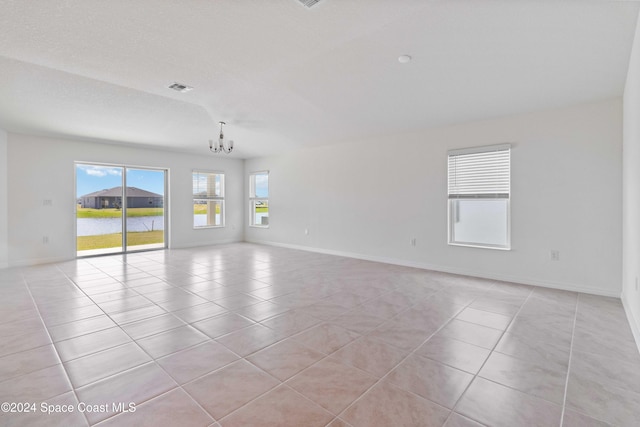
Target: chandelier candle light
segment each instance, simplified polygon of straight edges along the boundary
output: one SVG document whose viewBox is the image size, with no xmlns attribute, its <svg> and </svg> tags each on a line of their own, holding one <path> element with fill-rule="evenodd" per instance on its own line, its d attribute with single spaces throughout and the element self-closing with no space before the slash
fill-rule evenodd
<svg viewBox="0 0 640 427">
<path fill-rule="evenodd" d="M 232 152 L 233 148 L 233 142 L 234 141 L 230 140 L 227 147 L 224 141 L 223 127 L 226 123 L 220 120 L 220 128 L 219 139 L 215 144 L 213 140 L 209 140 L 210 146 L 210 151 L 214 153 L 218 153 L 223 152 L 228 154 Z"/>
</svg>

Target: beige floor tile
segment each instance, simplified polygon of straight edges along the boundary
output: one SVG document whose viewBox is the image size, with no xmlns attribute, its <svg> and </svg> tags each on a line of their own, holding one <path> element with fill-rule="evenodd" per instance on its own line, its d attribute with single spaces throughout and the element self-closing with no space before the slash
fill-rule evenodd
<svg viewBox="0 0 640 427">
<path fill-rule="evenodd" d="M 207 336 L 190 326 L 187 325 L 137 340 L 138 345 L 142 347 L 152 358 L 159 358 L 209 340 Z"/>
<path fill-rule="evenodd" d="M 380 378 L 389 372 L 405 358 L 407 352 L 396 348 L 381 341 L 366 337 L 362 337 L 354 341 L 332 354 L 331 357 L 345 364 L 356 367 L 373 375 Z"/>
<path fill-rule="evenodd" d="M 152 305 L 154 306 L 148 306 L 128 311 L 117 313 L 110 316 L 113 321 L 120 325 L 123 325 L 129 323 L 134 322 L 152 317 L 159 316 L 168 312 L 162 308 L 158 306 Z"/>
<path fill-rule="evenodd" d="M 419 356 L 411 355 L 391 372 L 387 378 L 388 381 L 397 387 L 414 393 L 448 408 L 453 408 L 460 397 L 473 379 L 472 375 L 432 360 L 423 358 Z"/>
<path fill-rule="evenodd" d="M 563 404 L 567 370 L 567 365 L 554 363 L 545 359 L 536 361 L 520 359 L 495 352 L 491 355 L 478 375 L 482 377 L 498 383 L 546 400 L 559 405 Z"/>
<path fill-rule="evenodd" d="M 503 336 L 494 350 L 498 352 L 522 359 L 534 361 L 547 361 L 550 363 L 568 366 L 570 351 L 570 344 L 551 340 L 533 340 L 525 336 L 512 334 L 507 332 Z"/>
<path fill-rule="evenodd" d="M 481 378 L 476 378 L 457 405 L 456 411 L 462 415 L 486 425 L 510 427 L 515 426 L 546 426 L 559 425 L 561 417 L 562 408 L 549 402 Z"/>
<path fill-rule="evenodd" d="M 162 315 L 139 321 L 122 325 L 122 329 L 132 338 L 137 340 L 146 337 L 160 333 L 183 326 L 185 326 L 185 322 L 184 322 L 172 314 L 168 313 Z"/>
<path fill-rule="evenodd" d="M 570 409 L 595 419 L 604 421 L 613 425 L 626 426 L 634 426 L 640 418 L 640 393 L 622 389 L 612 385 L 599 383 L 583 373 L 571 371 L 567 389 L 566 408 Z"/>
<path fill-rule="evenodd" d="M 146 363 L 152 360 L 137 344 L 132 342 L 73 360 L 64 364 L 65 368 L 74 387 L 78 388 L 99 380 Z"/>
<path fill-rule="evenodd" d="M 260 324 L 256 324 L 246 328 L 236 331 L 224 336 L 218 338 L 215 340 L 241 356 L 247 356 L 280 340 L 279 336 L 276 332 L 269 328 Z"/>
<path fill-rule="evenodd" d="M 137 405 L 177 387 L 176 383 L 162 369 L 152 362 L 115 375 L 76 390 L 79 401 L 91 407 L 98 405 L 98 410 L 86 413 L 89 422 L 93 424 L 115 415 L 118 413 L 118 407 L 114 408 L 113 404 L 123 404 L 123 408 L 128 408 L 130 403 Z M 100 405 L 106 405 L 104 412 Z"/>
<path fill-rule="evenodd" d="M 473 374 L 477 373 L 490 354 L 489 350 L 460 341 L 454 339 L 441 336 L 434 336 L 419 348 L 417 349 L 415 354 L 424 357 L 437 361 L 450 366 Z"/>
<path fill-rule="evenodd" d="M 345 411 L 341 417 L 354 427 L 386 427 L 390 426 L 403 427 L 441 426 L 446 420 L 449 410 L 409 392 L 397 388 L 385 382 L 381 382 L 371 389 L 360 399 Z"/>
<path fill-rule="evenodd" d="M 71 385 L 62 365 L 56 365 L 36 371 L 0 382 L 0 402 L 41 402 L 49 398 L 62 394 L 71 390 Z"/>
<path fill-rule="evenodd" d="M 223 315 L 214 317 L 201 321 L 193 323 L 192 326 L 199 330 L 211 338 L 216 338 L 252 325 L 255 323 L 234 313 L 229 313 Z"/>
<path fill-rule="evenodd" d="M 452 338 L 491 350 L 496 344 L 502 335 L 503 331 L 476 324 L 454 319 L 438 332 L 437 336 Z"/>
<path fill-rule="evenodd" d="M 43 327 L 38 329 L 32 329 L 22 334 L 17 334 L 7 338 L 2 341 L 2 345 L 0 347 L 0 357 L 24 351 L 51 344 L 51 340 L 47 332 Z"/>
<path fill-rule="evenodd" d="M 99 424 L 99 427 L 168 427 L 172 426 L 189 427 L 205 427 L 211 425 L 214 421 L 196 402 L 181 389 L 175 389 L 160 396 L 136 406 L 134 412 L 123 413 L 110 418 L 104 422 Z"/>
<path fill-rule="evenodd" d="M 49 427 L 53 426 L 68 427 L 85 427 L 90 426 L 84 416 L 78 409 L 78 402 L 73 392 L 67 392 L 67 393 L 36 403 L 35 412 L 6 414 L 0 414 L 0 423 L 5 427 Z M 73 411 L 67 410 L 63 411 L 58 408 L 73 408 Z"/>
<path fill-rule="evenodd" d="M 295 426 L 314 427 L 324 427 L 334 416 L 322 408 L 306 399 L 286 386 L 281 385 L 243 407 L 220 421 L 221 427 L 256 427 L 260 426 L 279 427 Z"/>
<path fill-rule="evenodd" d="M 61 363 L 53 345 L 46 345 L 29 350 L 0 357 L 0 382 L 15 377 L 23 375 Z"/>
<path fill-rule="evenodd" d="M 54 326 L 49 328 L 49 332 L 54 342 L 56 342 L 73 338 L 83 335 L 115 327 L 117 326 L 107 315 L 100 315 L 89 318 Z"/>
<path fill-rule="evenodd" d="M 165 369 L 179 384 L 183 384 L 236 361 L 238 357 L 219 343 L 211 341 L 170 355 L 157 360 L 157 363 Z"/>
<path fill-rule="evenodd" d="M 227 309 L 232 310 L 238 309 L 252 305 L 257 304 L 263 301 L 263 300 L 257 298 L 246 294 L 242 293 L 214 300 L 215 303 Z"/>
<path fill-rule="evenodd" d="M 466 417 L 460 415 L 454 412 L 452 412 L 449 417 L 447 421 L 444 425 L 444 427 L 483 427 L 483 425 Z"/>
<path fill-rule="evenodd" d="M 562 427 L 611 427 L 612 425 L 605 422 L 587 416 L 575 411 L 569 409 L 565 409 L 563 419 Z"/>
<path fill-rule="evenodd" d="M 286 339 L 254 354 L 246 358 L 251 362 L 282 381 L 284 381 L 325 357 L 325 355 L 302 345 L 292 339 Z"/>
<path fill-rule="evenodd" d="M 370 313 L 363 311 L 360 307 L 356 307 L 356 309 L 349 311 L 334 319 L 329 322 L 356 333 L 361 334 L 367 333 L 378 327 L 387 320 L 387 319 L 374 313 Z"/>
<path fill-rule="evenodd" d="M 430 326 L 426 328 L 422 325 L 396 321 L 392 320 L 382 325 L 368 334 L 369 336 L 383 341 L 405 351 L 412 351 L 424 343 L 438 328 L 434 326 Z"/>
<path fill-rule="evenodd" d="M 483 310 L 472 308 L 466 308 L 456 316 L 457 319 L 496 329 L 505 330 L 511 321 L 512 317 L 505 315 Z"/>
<path fill-rule="evenodd" d="M 375 378 L 366 374 L 359 370 L 328 359 L 324 359 L 290 379 L 287 384 L 324 408 L 337 415 L 359 396 L 376 382 Z"/>
<path fill-rule="evenodd" d="M 55 345 L 62 361 L 65 362 L 103 350 L 130 342 L 131 340 L 119 327 L 109 328 L 104 330 L 57 342 Z"/>
<path fill-rule="evenodd" d="M 192 323 L 226 313 L 226 309 L 214 303 L 208 302 L 209 303 L 200 304 L 196 306 L 187 308 L 173 312 L 174 315 L 187 323 Z"/>
<path fill-rule="evenodd" d="M 640 356 L 620 299 L 541 288 L 268 246 L 245 243 L 115 255 L 0 271 L 0 401 L 27 399 L 74 402 L 73 384 L 81 400 L 107 401 L 130 399 L 139 405 L 137 414 L 90 413 L 91 423 L 104 419 L 111 425 L 135 424 L 176 425 L 172 416 L 209 426 L 305 423 L 299 419 L 315 422 L 317 414 L 331 413 L 318 424 L 330 427 L 420 426 L 475 427 L 479 425 L 558 425 L 573 426 L 634 425 L 640 417 Z M 0 419 L 1 425 L 86 425 L 86 417 L 39 417 Z M 566 370 L 572 366 L 563 409 Z M 444 405 L 453 406 L 462 390 L 453 414 Z M 160 358 L 154 363 L 147 351 Z"/>
<path fill-rule="evenodd" d="M 325 354 L 330 354 L 352 341 L 360 336 L 357 334 L 335 325 L 328 323 L 324 323 L 313 327 L 292 337 L 297 341 L 306 346 Z"/>
<path fill-rule="evenodd" d="M 322 322 L 321 320 L 307 315 L 301 311 L 293 310 L 280 315 L 279 315 L 261 322 L 264 325 L 272 329 L 283 336 L 289 336 L 310 328 Z"/>
<path fill-rule="evenodd" d="M 183 388 L 217 421 L 255 398 L 277 386 L 279 382 L 261 370 L 245 361 L 241 360 L 183 386 Z"/>
<path fill-rule="evenodd" d="M 257 322 L 261 322 L 262 321 L 283 313 L 289 310 L 287 307 L 280 306 L 267 301 L 262 302 L 245 307 L 236 310 L 236 313 L 240 314 L 248 318 Z"/>
</svg>

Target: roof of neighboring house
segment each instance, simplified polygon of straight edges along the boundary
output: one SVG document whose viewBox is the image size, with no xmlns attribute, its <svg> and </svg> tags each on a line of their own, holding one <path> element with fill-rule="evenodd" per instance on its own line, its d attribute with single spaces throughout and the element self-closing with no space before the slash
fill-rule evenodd
<svg viewBox="0 0 640 427">
<path fill-rule="evenodd" d="M 122 197 L 122 186 L 118 186 L 110 189 L 106 189 L 87 194 L 80 196 L 80 198 L 91 197 Z M 126 187 L 127 197 L 163 197 L 162 195 L 144 190 L 134 187 Z"/>
</svg>

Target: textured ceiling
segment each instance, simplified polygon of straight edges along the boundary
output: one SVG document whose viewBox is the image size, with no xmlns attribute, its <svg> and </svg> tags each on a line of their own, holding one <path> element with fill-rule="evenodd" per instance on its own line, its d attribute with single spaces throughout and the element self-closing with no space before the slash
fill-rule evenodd
<svg viewBox="0 0 640 427">
<path fill-rule="evenodd" d="M 0 127 L 12 131 L 145 145 L 208 154 L 207 140 L 217 135 L 217 121 L 226 120 L 225 135 L 236 142 L 235 159 L 275 154 L 284 149 L 341 142 L 375 135 L 388 135 L 454 123 L 568 105 L 622 95 L 639 6 L 638 1 L 570 0 L 559 1 L 495 0 L 323 0 L 309 10 L 295 0 L 0 0 Z M 195 87 L 190 93 L 179 93 L 166 88 L 175 81 Z M 403 53 L 413 56 L 413 62 L 401 65 L 396 58 Z"/>
</svg>

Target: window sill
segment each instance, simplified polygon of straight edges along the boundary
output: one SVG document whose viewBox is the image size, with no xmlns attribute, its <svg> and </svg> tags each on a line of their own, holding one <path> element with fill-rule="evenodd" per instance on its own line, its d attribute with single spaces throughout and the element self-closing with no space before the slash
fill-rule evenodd
<svg viewBox="0 0 640 427">
<path fill-rule="evenodd" d="M 471 248 L 488 249 L 504 251 L 510 251 L 513 249 L 509 246 L 494 246 L 477 244 L 467 243 L 448 242 L 448 245 L 452 246 L 469 247 Z"/>
</svg>

